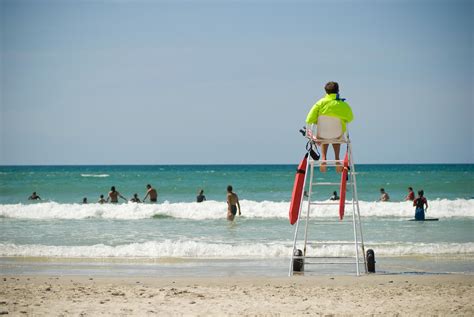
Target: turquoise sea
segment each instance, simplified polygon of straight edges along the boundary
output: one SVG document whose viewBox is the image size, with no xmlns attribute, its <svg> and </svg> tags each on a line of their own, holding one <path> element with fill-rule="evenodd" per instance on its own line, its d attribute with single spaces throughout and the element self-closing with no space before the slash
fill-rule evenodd
<svg viewBox="0 0 474 317">
<path fill-rule="evenodd" d="M 140 166 L 0 166 L 0 269 L 7 274 L 59 273 L 64 274 L 224 275 L 244 274 L 269 275 L 286 275 L 292 248 L 294 226 L 289 225 L 288 212 L 296 165 L 182 165 Z M 359 200 L 366 248 L 375 250 L 378 271 L 388 273 L 474 273 L 474 165 L 356 165 Z M 308 248 L 322 256 L 348 256 L 353 250 L 328 243 L 348 240 L 346 233 L 351 230 L 350 217 L 339 223 L 334 205 L 312 208 L 310 222 L 310 241 L 328 242 L 322 249 L 311 243 Z M 158 204 L 139 204 L 122 201 L 118 204 L 97 204 L 100 193 L 106 196 L 112 185 L 129 200 L 135 192 L 143 199 L 146 184 L 152 184 L 159 192 Z M 408 186 L 424 190 L 430 206 L 426 216 L 441 219 L 436 222 L 413 222 L 414 207 L 404 200 Z M 241 200 L 242 214 L 232 224 L 226 220 L 226 188 L 230 183 Z M 324 174 L 317 173 L 318 180 L 337 183 L 341 177 L 332 170 Z M 326 187 L 315 194 L 318 201 L 326 201 L 337 188 Z M 381 186 L 389 193 L 392 201 L 384 203 L 378 201 Z M 204 189 L 207 201 L 196 204 L 195 198 L 199 189 Z M 333 273 L 334 267 L 315 269 L 315 274 Z M 41 197 L 41 201 L 27 201 L 33 190 Z M 351 268 L 338 268 L 344 273 L 351 273 Z M 81 203 L 86 196 L 89 204 Z"/>
</svg>

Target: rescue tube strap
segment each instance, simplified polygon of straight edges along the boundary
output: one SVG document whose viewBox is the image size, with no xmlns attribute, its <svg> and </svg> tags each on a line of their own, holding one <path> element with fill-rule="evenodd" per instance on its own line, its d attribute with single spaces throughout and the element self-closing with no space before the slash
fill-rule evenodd
<svg viewBox="0 0 474 317">
<path fill-rule="evenodd" d="M 296 173 L 297 172 L 299 174 L 305 174 L 305 170 L 301 169 L 297 169 Z"/>
<path fill-rule="evenodd" d="M 316 150 L 315 152 L 313 149 L 313 143 L 311 141 L 308 141 L 307 145 L 306 143 L 306 149 L 310 155 L 315 161 L 319 160 L 320 156 L 320 154 L 317 146 L 315 144 L 314 146 Z"/>
</svg>

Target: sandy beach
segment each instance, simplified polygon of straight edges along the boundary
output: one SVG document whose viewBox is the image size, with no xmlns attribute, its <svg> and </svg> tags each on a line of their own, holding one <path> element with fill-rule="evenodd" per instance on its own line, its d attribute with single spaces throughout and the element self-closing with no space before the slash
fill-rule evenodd
<svg viewBox="0 0 474 317">
<path fill-rule="evenodd" d="M 95 316 L 99 315 L 144 316 L 158 315 L 162 316 L 181 315 L 210 316 L 235 315 L 320 315 L 324 316 L 339 315 L 403 315 L 407 316 L 436 315 L 442 316 L 453 315 L 470 316 L 474 315 L 474 276 L 468 275 L 370 275 L 361 277 L 345 276 L 322 276 L 282 278 L 245 277 L 212 278 L 104 277 L 39 276 L 2 276 L 0 282 L 0 314 L 12 316 L 28 315 L 33 316 Z"/>
</svg>

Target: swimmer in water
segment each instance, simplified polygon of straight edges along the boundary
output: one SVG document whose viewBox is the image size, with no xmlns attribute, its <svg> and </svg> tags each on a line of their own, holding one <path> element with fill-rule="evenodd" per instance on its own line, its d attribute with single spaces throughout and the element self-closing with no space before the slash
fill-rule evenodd
<svg viewBox="0 0 474 317">
<path fill-rule="evenodd" d="M 239 199 L 236 193 L 233 192 L 233 188 L 230 184 L 227 188 L 227 203 L 228 205 L 227 220 L 232 221 L 233 221 L 238 210 L 239 217 L 241 214 L 241 210 L 240 206 Z"/>
</svg>

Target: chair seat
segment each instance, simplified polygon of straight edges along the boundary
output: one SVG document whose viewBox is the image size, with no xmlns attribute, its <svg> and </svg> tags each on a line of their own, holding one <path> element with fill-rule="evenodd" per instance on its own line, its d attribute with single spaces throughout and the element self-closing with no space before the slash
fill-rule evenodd
<svg viewBox="0 0 474 317">
<path fill-rule="evenodd" d="M 313 130 L 315 125 L 308 126 L 306 130 L 307 132 L 307 137 L 314 142 L 322 144 L 347 143 L 346 138 L 342 129 L 342 124 L 340 119 L 335 117 L 321 115 L 318 118 L 318 122 L 316 128 L 316 134 Z"/>
</svg>

